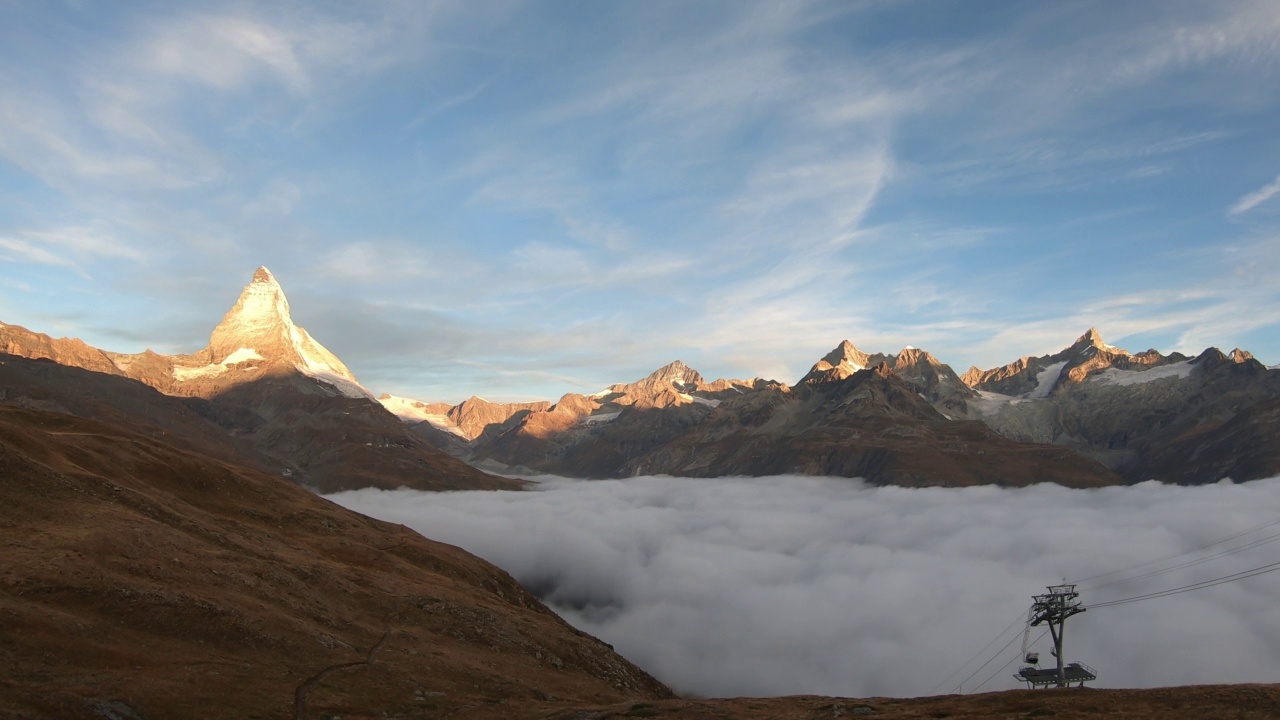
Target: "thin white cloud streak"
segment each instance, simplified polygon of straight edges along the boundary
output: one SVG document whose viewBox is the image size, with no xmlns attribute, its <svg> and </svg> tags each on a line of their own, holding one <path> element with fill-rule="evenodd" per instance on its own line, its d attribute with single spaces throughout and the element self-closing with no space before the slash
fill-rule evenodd
<svg viewBox="0 0 1280 720">
<path fill-rule="evenodd" d="M 816 693 L 851 696 L 921 696 L 1012 621 L 1024 617 L 1031 595 L 1064 578 L 1083 577 L 1182 552 L 1276 519 L 1280 479 L 1189 488 L 1151 484 L 1083 491 L 1045 485 L 1012 491 L 993 487 L 912 490 L 831 478 L 687 479 L 658 477 L 613 481 L 547 481 L 538 491 L 521 493 L 428 493 L 364 490 L 329 496 L 346 507 L 413 528 L 428 537 L 459 545 L 506 569 L 577 626 L 605 640 L 682 693 L 718 696 Z M 1071 620 L 1066 654 L 1099 670 L 1099 687 L 1132 687 L 1227 682 L 1267 682 L 1280 657 L 1280 610 L 1273 601 L 1278 576 L 1268 576 L 1122 607 L 1094 610 Z M 1274 561 L 1266 546 L 1157 577 L 1083 592 L 1086 605 L 1227 575 Z M 994 672 L 1017 652 L 1016 645 L 965 687 L 995 673 L 990 689 L 1013 688 L 1012 671 Z"/>
<path fill-rule="evenodd" d="M 376 282 L 388 282 L 407 279 L 421 279 L 433 275 L 418 248 L 389 242 L 364 241 L 344 245 L 327 252 L 312 270 L 312 276 L 319 279 L 337 279 L 349 281 Z"/>
<path fill-rule="evenodd" d="M 1255 0 L 1207 6 L 1222 14 L 1200 23 L 1184 22 L 1160 23 L 1143 37 L 1143 46 L 1114 68 L 1110 74 L 1121 82 L 1138 82 L 1171 70 L 1197 66 L 1224 59 L 1233 59 L 1246 63 L 1267 65 L 1275 63 L 1280 54 L 1280 18 L 1273 3 L 1268 0 Z"/>
<path fill-rule="evenodd" d="M 462 93 L 441 100 L 433 104 L 404 126 L 404 130 L 412 130 L 440 114 L 469 103 L 482 93 L 493 83 L 495 78 L 491 77 Z"/>
<path fill-rule="evenodd" d="M 1280 193 L 1280 175 L 1274 181 L 1244 196 L 1229 208 L 1228 215 L 1238 215 L 1250 211 Z"/>
<path fill-rule="evenodd" d="M 144 62 L 159 73 L 194 80 L 223 91 L 243 85 L 249 78 L 260 74 L 259 67 L 276 77 L 285 88 L 296 94 L 305 94 L 310 90 L 312 82 L 297 52 L 298 39 L 288 33 L 252 18 L 229 15 L 207 15 L 182 18 L 159 31 L 154 39 L 143 52 Z"/>
<path fill-rule="evenodd" d="M 85 227 L 65 227 L 38 231 L 25 231 L 13 236 L 0 236 L 0 259 L 16 262 L 67 268 L 87 277 L 85 266 L 98 259 L 122 259 L 141 263 L 145 257 L 142 252 L 119 241 L 109 233 Z"/>
</svg>

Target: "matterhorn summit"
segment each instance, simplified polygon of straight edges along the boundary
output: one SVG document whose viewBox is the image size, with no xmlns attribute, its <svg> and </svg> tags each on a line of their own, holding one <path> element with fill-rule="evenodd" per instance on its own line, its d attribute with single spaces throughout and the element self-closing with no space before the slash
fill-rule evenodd
<svg viewBox="0 0 1280 720">
<path fill-rule="evenodd" d="M 342 394 L 351 397 L 372 397 L 338 358 L 292 321 L 288 301 L 281 287 L 267 267 L 259 267 L 232 307 L 213 331 L 207 349 L 182 359 L 188 361 L 174 367 L 174 379 L 180 382 L 215 379 L 236 381 L 238 373 L 255 368 L 287 367 L 326 383 Z"/>
</svg>

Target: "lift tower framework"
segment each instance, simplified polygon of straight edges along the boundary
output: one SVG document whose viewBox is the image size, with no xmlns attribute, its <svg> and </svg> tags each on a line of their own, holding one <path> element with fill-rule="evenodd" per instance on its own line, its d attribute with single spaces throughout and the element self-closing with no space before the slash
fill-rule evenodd
<svg viewBox="0 0 1280 720">
<path fill-rule="evenodd" d="M 1047 623 L 1054 645 L 1054 652 L 1057 662 L 1057 687 L 1067 687 L 1068 681 L 1064 665 L 1065 661 L 1063 650 L 1063 636 L 1066 619 L 1074 615 L 1085 612 L 1074 583 L 1048 587 L 1048 594 L 1033 596 L 1034 602 L 1031 609 L 1030 627 Z"/>
</svg>

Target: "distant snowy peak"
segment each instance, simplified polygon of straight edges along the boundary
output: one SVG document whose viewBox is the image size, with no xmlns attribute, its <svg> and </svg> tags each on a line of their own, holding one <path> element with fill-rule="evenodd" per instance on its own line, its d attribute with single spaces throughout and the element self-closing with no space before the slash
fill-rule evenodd
<svg viewBox="0 0 1280 720">
<path fill-rule="evenodd" d="M 814 365 L 806 376 L 797 384 L 805 384 L 843 380 L 855 373 L 867 368 L 871 362 L 871 356 L 859 349 L 846 339 Z"/>
<path fill-rule="evenodd" d="M 641 380 L 630 383 L 621 383 L 610 386 L 604 393 L 598 393 L 595 397 L 603 397 L 616 394 L 638 398 L 650 398 L 661 392 L 673 390 L 677 393 L 688 393 L 701 388 L 704 384 L 704 378 L 695 370 L 680 360 L 676 360 L 656 370 Z"/>
<path fill-rule="evenodd" d="M 1065 352 L 1071 352 L 1076 354 L 1100 351 L 1116 355 L 1129 356 L 1129 352 L 1121 348 L 1107 344 L 1102 338 L 1100 333 L 1095 327 L 1091 327 L 1088 331 L 1077 339 Z"/>
<path fill-rule="evenodd" d="M 1062 387 L 1097 379 L 1103 383 L 1127 385 L 1144 383 L 1163 378 L 1185 378 L 1190 370 L 1180 364 L 1188 362 L 1187 356 L 1174 352 L 1166 356 L 1153 349 L 1136 354 L 1106 343 L 1096 328 L 1091 328 L 1072 344 L 1058 353 L 1036 357 L 1025 357 L 1007 365 L 989 370 L 970 369 L 961 379 L 968 385 L 977 390 L 1031 399 L 1045 399 Z M 1236 349 L 1231 357 L 1237 364 L 1252 359 L 1248 352 Z M 1147 375 L 1152 370 L 1174 365 L 1178 368 Z"/>
<path fill-rule="evenodd" d="M 681 361 L 676 360 L 655 371 L 645 378 L 646 381 L 660 382 L 665 381 L 677 383 L 684 385 L 689 384 L 696 384 L 702 382 L 703 378 L 698 372 Z"/>
<path fill-rule="evenodd" d="M 344 363 L 292 321 L 288 301 L 282 288 L 266 267 L 259 267 L 232 307 L 213 331 L 206 351 L 195 356 L 207 359 L 207 364 L 196 366 L 174 366 L 174 378 L 179 381 L 218 376 L 231 366 L 245 360 L 259 361 L 262 365 L 285 365 L 331 386 L 346 396 L 374 399 L 372 395 L 362 387 Z"/>
</svg>

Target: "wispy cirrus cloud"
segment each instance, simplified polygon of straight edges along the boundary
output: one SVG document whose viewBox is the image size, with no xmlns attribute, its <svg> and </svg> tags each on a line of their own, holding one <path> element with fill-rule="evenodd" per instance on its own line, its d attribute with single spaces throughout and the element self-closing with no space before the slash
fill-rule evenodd
<svg viewBox="0 0 1280 720">
<path fill-rule="evenodd" d="M 1239 215 L 1247 212 L 1266 202 L 1280 193 L 1280 175 L 1274 181 L 1242 197 L 1227 210 L 1229 215 Z"/>
<path fill-rule="evenodd" d="M 82 275 L 87 275 L 86 267 L 97 259 L 121 259 L 137 262 L 144 262 L 145 256 L 143 252 L 120 241 L 108 232 L 88 227 L 64 227 L 37 231 L 25 231 L 14 236 L 0 236 L 0 259 L 12 262 L 23 262 L 67 268 L 74 270 Z"/>
</svg>

